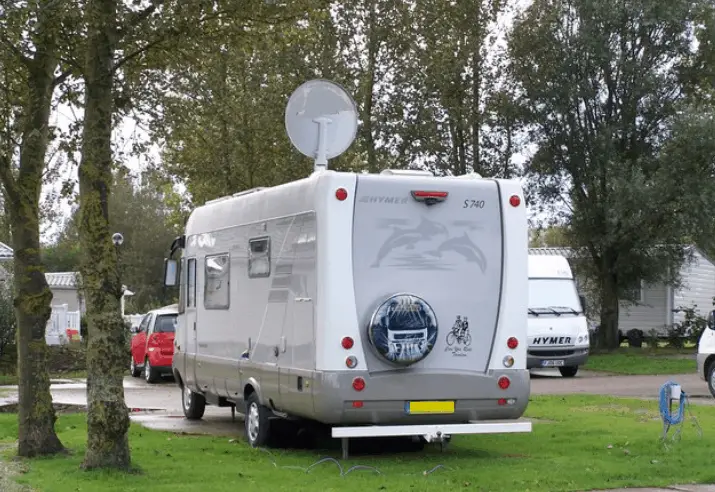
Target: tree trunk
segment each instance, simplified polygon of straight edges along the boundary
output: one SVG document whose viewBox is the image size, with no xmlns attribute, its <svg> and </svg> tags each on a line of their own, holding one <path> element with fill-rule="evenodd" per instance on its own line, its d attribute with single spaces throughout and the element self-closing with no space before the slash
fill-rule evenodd
<svg viewBox="0 0 715 492">
<path fill-rule="evenodd" d="M 618 330 L 619 318 L 619 302 L 616 282 L 612 275 L 608 274 L 603 274 L 601 284 L 601 311 L 600 316 L 601 322 L 599 330 L 598 343 L 599 347 L 609 350 L 613 350 L 619 347 L 620 343 L 620 339 Z"/>
<path fill-rule="evenodd" d="M 35 57 L 24 61 L 28 71 L 28 98 L 24 109 L 19 172 L 16 180 L 5 174 L 3 179 L 9 200 L 6 205 L 10 215 L 14 256 L 14 269 L 15 307 L 17 323 L 17 345 L 19 386 L 18 437 L 18 455 L 25 457 L 54 454 L 65 450 L 54 429 L 56 418 L 51 395 L 48 367 L 48 348 L 45 340 L 46 326 L 50 316 L 52 295 L 45 278 L 40 252 L 39 205 L 48 139 L 49 121 L 54 83 L 54 71 L 57 65 L 53 38 L 42 27 L 46 27 L 48 13 L 42 12 L 38 20 Z"/>
<path fill-rule="evenodd" d="M 111 145 L 113 102 L 113 61 L 116 31 L 116 0 L 88 0 L 86 7 L 86 17 L 88 21 L 88 38 L 85 71 L 85 96 L 82 158 L 79 168 L 80 196 L 80 235 L 84 256 L 82 275 L 87 312 L 88 327 L 87 382 L 88 415 L 87 449 L 82 467 L 86 469 L 101 468 L 130 469 L 131 460 L 128 442 L 129 416 L 124 397 L 123 377 L 129 356 L 127 348 L 127 332 L 120 314 L 121 285 L 119 275 L 117 253 L 112 242 L 108 224 L 108 201 L 112 179 L 112 154 Z"/>
</svg>

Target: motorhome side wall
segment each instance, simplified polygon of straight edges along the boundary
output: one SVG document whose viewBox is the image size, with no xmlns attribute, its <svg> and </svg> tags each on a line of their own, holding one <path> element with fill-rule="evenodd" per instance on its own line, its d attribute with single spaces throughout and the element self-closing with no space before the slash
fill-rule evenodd
<svg viewBox="0 0 715 492">
<path fill-rule="evenodd" d="M 290 401 L 297 414 L 312 412 L 312 398 L 309 386 L 300 390 L 289 382 L 291 375 L 310 375 L 315 368 L 314 319 L 312 299 L 316 298 L 316 218 L 313 204 L 316 182 L 312 177 L 290 184 L 212 203 L 196 210 L 187 224 L 185 259 L 196 258 L 196 345 L 193 354 L 187 352 L 184 379 L 192 388 L 232 400 L 242 400 L 245 385 L 252 382 L 265 402 L 279 407 Z M 187 348 L 191 348 L 191 315 L 187 319 Z M 182 273 L 182 281 L 189 277 Z"/>
</svg>

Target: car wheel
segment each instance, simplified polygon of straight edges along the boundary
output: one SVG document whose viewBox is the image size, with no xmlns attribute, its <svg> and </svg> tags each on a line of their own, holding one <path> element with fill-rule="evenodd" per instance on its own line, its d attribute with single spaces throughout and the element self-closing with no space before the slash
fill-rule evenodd
<svg viewBox="0 0 715 492">
<path fill-rule="evenodd" d="M 267 443 L 270 436 L 270 414 L 268 409 L 259 403 L 257 394 L 254 392 L 248 398 L 246 403 L 245 420 L 245 431 L 248 442 L 253 447 L 258 447 L 263 446 Z"/>
<path fill-rule="evenodd" d="M 194 392 L 187 386 L 182 386 L 182 405 L 185 417 L 190 420 L 200 420 L 203 416 L 205 411 L 206 401 L 203 395 Z"/>
<path fill-rule="evenodd" d="M 139 377 L 141 373 L 141 369 L 137 368 L 135 362 L 133 354 L 131 357 L 130 372 L 131 376 L 137 378 L 135 377 Z"/>
<path fill-rule="evenodd" d="M 707 382 L 708 388 L 711 394 L 715 397 L 715 360 L 708 365 L 707 372 Z"/>
<path fill-rule="evenodd" d="M 152 367 L 148 358 L 148 356 L 145 360 L 144 369 L 144 373 L 146 382 L 152 384 L 157 382 L 159 378 L 159 374 L 158 374 L 157 370 Z"/>
<path fill-rule="evenodd" d="M 559 370 L 563 378 L 564 377 L 573 377 L 577 374 L 578 370 L 578 366 L 567 366 L 565 367 L 560 367 Z"/>
</svg>

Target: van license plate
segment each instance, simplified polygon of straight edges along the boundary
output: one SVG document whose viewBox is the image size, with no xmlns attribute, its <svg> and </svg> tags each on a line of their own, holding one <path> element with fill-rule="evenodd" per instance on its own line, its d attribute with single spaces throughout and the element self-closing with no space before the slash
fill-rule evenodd
<svg viewBox="0 0 715 492">
<path fill-rule="evenodd" d="M 552 367 L 563 366 L 564 364 L 564 360 L 546 360 L 542 361 L 542 366 L 545 367 Z"/>
<path fill-rule="evenodd" d="M 413 401 L 405 403 L 405 410 L 407 414 L 448 414 L 454 413 L 455 406 L 454 401 Z"/>
</svg>

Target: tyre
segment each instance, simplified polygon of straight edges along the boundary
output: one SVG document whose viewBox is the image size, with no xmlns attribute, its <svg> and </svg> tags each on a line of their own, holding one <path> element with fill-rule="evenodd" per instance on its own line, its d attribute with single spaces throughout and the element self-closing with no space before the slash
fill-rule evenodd
<svg viewBox="0 0 715 492">
<path fill-rule="evenodd" d="M 152 367 L 149 361 L 148 357 L 146 357 L 144 365 L 144 373 L 146 382 L 152 384 L 158 381 L 160 376 L 157 370 Z"/>
<path fill-rule="evenodd" d="M 245 421 L 245 432 L 247 440 L 252 447 L 260 447 L 266 445 L 270 436 L 270 411 L 264 406 L 260 404 L 257 394 L 254 392 L 248 398 L 246 402 Z"/>
<path fill-rule="evenodd" d="M 200 420 L 204 414 L 206 405 L 206 401 L 203 395 L 194 392 L 187 386 L 182 386 L 182 406 L 185 417 L 190 420 Z"/>
<path fill-rule="evenodd" d="M 131 357 L 130 372 L 131 376 L 136 378 L 140 376 L 141 372 L 141 369 L 136 367 L 135 361 L 133 355 Z"/>
<path fill-rule="evenodd" d="M 715 361 L 709 363 L 706 374 L 708 388 L 711 394 L 715 397 Z"/>
<path fill-rule="evenodd" d="M 567 366 L 565 367 L 560 367 L 559 370 L 562 376 L 565 377 L 573 377 L 577 374 L 578 370 L 578 366 Z"/>
</svg>

